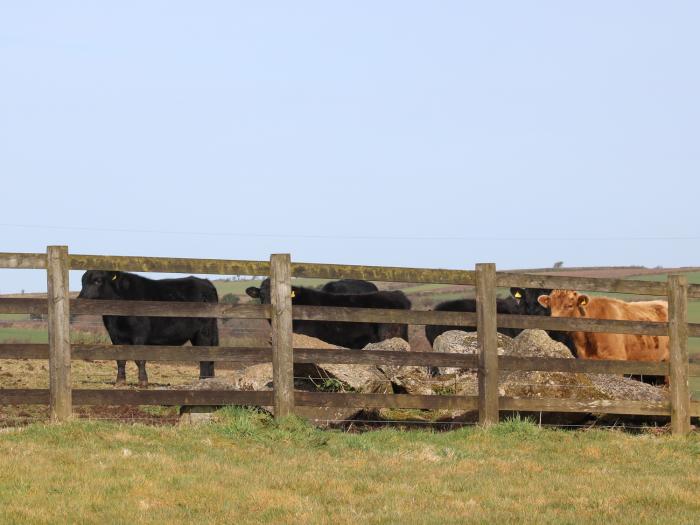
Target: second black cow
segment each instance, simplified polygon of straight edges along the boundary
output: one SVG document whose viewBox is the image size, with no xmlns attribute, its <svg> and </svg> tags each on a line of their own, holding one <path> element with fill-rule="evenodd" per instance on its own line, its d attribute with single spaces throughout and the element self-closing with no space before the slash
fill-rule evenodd
<svg viewBox="0 0 700 525">
<path fill-rule="evenodd" d="M 321 291 L 337 294 L 350 294 L 369 293 L 378 291 L 377 285 L 368 281 L 356 279 L 342 279 L 340 280 L 327 282 L 321 289 Z"/>
<path fill-rule="evenodd" d="M 174 301 L 218 303 L 217 290 L 209 280 L 194 277 L 154 280 L 126 272 L 90 270 L 82 276 L 82 288 L 78 298 L 89 299 L 151 301 Z M 217 322 L 216 318 L 170 317 L 148 317 L 104 315 L 103 322 L 114 345 L 182 345 L 189 341 L 194 346 L 218 346 L 219 342 Z M 139 386 L 143 387 L 147 386 L 146 360 L 137 361 Z M 200 378 L 214 377 L 214 362 L 200 362 Z M 124 384 L 126 380 L 125 362 L 119 359 L 116 384 Z"/>
<path fill-rule="evenodd" d="M 394 337 L 400 337 L 408 342 L 408 326 L 404 324 L 378 323 L 343 322 L 293 320 L 293 332 L 320 339 L 331 344 L 347 348 L 360 349 L 370 343 L 377 342 Z M 331 293 L 302 287 L 292 286 L 292 305 L 395 309 L 411 310 L 411 302 L 401 291 L 378 291 L 363 293 Z M 264 304 L 270 304 L 270 281 L 266 278 L 259 287 L 248 287 L 245 292 L 251 297 L 258 299 Z"/>
<path fill-rule="evenodd" d="M 497 299 L 497 313 L 502 314 L 541 316 L 550 316 L 550 310 L 542 306 L 537 300 L 540 295 L 547 294 L 552 290 L 529 288 L 515 288 L 510 289 L 511 295 L 504 299 Z M 476 312 L 476 299 L 460 299 L 443 302 L 435 307 L 435 311 Z M 432 346 L 436 338 L 443 333 L 450 330 L 476 331 L 476 326 L 466 326 L 462 327 L 441 325 L 426 325 L 425 330 L 426 337 Z M 564 344 L 576 355 L 571 340 L 566 332 L 547 331 L 551 338 Z M 511 337 L 517 336 L 523 330 L 516 328 L 498 328 L 498 332 Z"/>
</svg>

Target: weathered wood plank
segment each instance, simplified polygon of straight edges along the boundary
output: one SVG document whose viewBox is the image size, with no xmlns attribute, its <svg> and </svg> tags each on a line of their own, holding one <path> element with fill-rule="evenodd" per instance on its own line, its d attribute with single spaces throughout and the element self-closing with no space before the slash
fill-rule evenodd
<svg viewBox="0 0 700 525">
<path fill-rule="evenodd" d="M 300 392 L 298 390 L 295 394 L 295 404 L 300 406 L 371 408 L 437 409 L 464 410 L 478 410 L 478 396 L 433 396 L 398 394 L 368 394 L 344 393 Z"/>
<path fill-rule="evenodd" d="M 690 363 L 689 366 L 689 376 L 694 377 L 700 377 L 700 363 Z"/>
<path fill-rule="evenodd" d="M 329 264 L 303 263 L 292 263 L 292 276 L 297 277 L 307 277 L 331 279 L 351 278 L 375 281 L 392 282 L 425 283 L 467 285 L 475 284 L 474 271 L 411 268 L 368 266 Z"/>
<path fill-rule="evenodd" d="M 622 361 L 567 359 L 535 357 L 499 356 L 499 368 L 503 370 L 516 371 L 537 371 L 602 374 L 630 374 L 653 375 L 667 375 L 669 370 L 669 364 L 664 362 Z"/>
<path fill-rule="evenodd" d="M 476 313 L 470 312 L 453 312 L 386 309 L 316 306 L 294 305 L 292 312 L 293 320 L 329 321 L 346 322 L 374 322 L 404 324 L 438 324 L 452 326 L 476 326 Z"/>
<path fill-rule="evenodd" d="M 108 256 L 71 254 L 69 258 L 71 270 L 116 270 L 138 272 L 187 273 L 224 275 L 249 275 L 253 276 L 268 275 L 271 270 L 268 262 L 258 261 L 207 259 L 152 257 L 130 256 Z"/>
<path fill-rule="evenodd" d="M 223 303 L 183 302 L 149 301 L 124 301 L 75 299 L 70 301 L 72 314 L 89 315 L 114 315 L 137 316 L 176 317 L 203 317 L 226 318 L 255 319 L 270 319 L 270 306 L 257 304 L 232 305 Z"/>
<path fill-rule="evenodd" d="M 93 345 L 81 344 L 72 346 L 73 359 L 96 360 L 136 360 L 159 361 L 211 361 L 235 363 L 248 366 L 261 363 L 269 363 L 272 359 L 272 350 L 268 347 L 227 347 L 205 346 L 161 346 L 139 345 Z M 2 354 L 2 345 L 0 345 L 0 357 Z"/>
<path fill-rule="evenodd" d="M 688 307 L 687 298 L 688 286 L 687 275 L 668 275 L 669 327 L 669 339 L 670 361 L 669 390 L 671 405 L 671 429 L 673 434 L 685 435 L 690 432 L 690 395 L 688 374 L 689 370 L 688 363 L 688 350 L 687 346 L 688 340 L 687 311 Z"/>
<path fill-rule="evenodd" d="M 0 344 L 0 359 L 49 359 L 49 344 L 26 344 L 6 343 L 4 344 Z"/>
<path fill-rule="evenodd" d="M 688 297 L 692 299 L 700 299 L 700 285 L 694 284 L 690 284 L 688 288 Z"/>
<path fill-rule="evenodd" d="M 0 252 L 0 268 L 17 269 L 46 269 L 47 265 L 47 261 L 46 254 L 36 253 L 8 253 Z"/>
<path fill-rule="evenodd" d="M 477 316 L 476 312 L 464 312 L 401 310 L 358 308 L 306 306 L 294 306 L 292 314 L 295 320 L 331 321 L 342 322 L 376 322 L 423 325 L 429 324 L 453 326 L 476 326 Z M 580 318 L 552 318 L 554 317 L 497 314 L 497 326 L 505 328 L 536 328 L 550 330 L 645 334 L 650 335 L 667 335 L 668 324 L 663 322 L 650 322 Z"/>
<path fill-rule="evenodd" d="M 476 264 L 476 299 L 477 321 L 477 335 L 479 350 L 478 384 L 479 390 L 479 421 L 481 425 L 490 425 L 498 423 L 499 415 L 498 384 L 498 353 L 496 290 L 496 274 L 495 263 Z"/>
<path fill-rule="evenodd" d="M 275 417 L 282 418 L 293 414 L 294 410 L 293 336 L 292 327 L 291 270 L 291 259 L 289 254 L 272 254 L 270 262 L 271 326 L 272 330 L 272 355 Z"/>
<path fill-rule="evenodd" d="M 689 323 L 688 326 L 688 336 L 691 337 L 700 337 L 700 324 L 696 323 Z"/>
<path fill-rule="evenodd" d="M 141 359 L 151 361 L 212 361 L 231 362 L 247 366 L 271 361 L 271 347 L 202 347 L 180 346 L 96 345 L 79 344 L 71 347 L 72 358 L 88 360 L 134 360 Z M 410 366 L 438 366 L 478 369 L 478 359 L 477 355 L 424 352 L 365 351 L 342 349 L 316 349 L 294 348 L 294 363 L 315 363 Z M 562 359 L 537 357 L 499 356 L 499 370 L 546 371 L 576 373 L 637 374 L 648 375 L 669 375 L 669 364 L 653 362 Z M 0 344 L 0 359 L 48 359 L 48 344 Z M 700 376 L 700 364 L 690 364 L 689 375 Z"/>
<path fill-rule="evenodd" d="M 644 335 L 668 335 L 668 323 L 662 322 L 652 322 L 582 318 L 535 316 L 504 314 L 499 314 L 497 321 L 499 327 L 510 328 L 536 328 L 548 330 L 618 333 L 624 333 Z"/>
<path fill-rule="evenodd" d="M 302 363 L 355 364 L 369 365 L 422 366 L 445 366 L 477 369 L 478 365 L 478 357 L 474 355 L 441 353 L 435 352 L 407 352 L 385 351 L 370 351 L 339 349 L 312 349 L 294 348 L 294 363 Z"/>
<path fill-rule="evenodd" d="M 69 315 L 69 291 L 68 248 L 64 246 L 48 246 L 47 251 L 48 315 L 50 403 L 50 416 L 52 421 L 61 422 L 70 419 L 72 415 L 71 390 L 71 359 Z"/>
<path fill-rule="evenodd" d="M 273 402 L 273 393 L 264 391 L 249 391 L 167 390 L 92 390 L 75 389 L 73 393 L 73 405 L 214 405 L 238 405 L 271 406 Z"/>
<path fill-rule="evenodd" d="M 663 296 L 667 294 L 667 283 L 648 281 L 601 278 L 571 277 L 565 276 L 543 275 L 526 274 L 507 272 L 497 272 L 497 286 L 510 287 L 564 289 L 606 292 L 611 293 L 622 293 Z"/>
<path fill-rule="evenodd" d="M 50 401 L 50 391 L 47 389 L 6 389 L 0 389 L 0 405 L 48 405 Z"/>
<path fill-rule="evenodd" d="M 171 317 L 202 317 L 260 319 L 270 319 L 270 306 L 254 304 L 236 305 L 201 303 L 144 301 L 118 301 L 73 299 L 71 303 L 71 313 L 85 315 L 133 315 Z M 305 320 L 350 322 L 378 322 L 404 324 L 438 324 L 452 326 L 476 326 L 476 312 L 454 312 L 308 306 L 294 306 L 292 312 L 293 320 Z M 554 318 L 550 317 L 498 314 L 497 319 L 498 326 L 506 328 L 536 328 L 552 330 L 622 333 L 634 333 L 650 335 L 667 335 L 667 323 L 579 318 Z M 45 311 L 46 305 L 42 299 L 0 299 L 0 313 L 17 313 L 29 310 L 38 313 Z M 693 331 L 700 333 L 700 325 L 691 325 Z"/>
<path fill-rule="evenodd" d="M 500 408 L 505 411 L 562 412 L 600 413 L 638 415 L 671 415 L 670 402 L 604 400 L 590 400 L 590 401 L 566 399 L 530 398 L 513 398 L 501 397 L 500 402 Z"/>
<path fill-rule="evenodd" d="M 42 314 L 44 315 L 48 313 L 48 304 L 46 299 L 38 298 L 0 298 L 0 314 L 21 313 Z"/>
</svg>

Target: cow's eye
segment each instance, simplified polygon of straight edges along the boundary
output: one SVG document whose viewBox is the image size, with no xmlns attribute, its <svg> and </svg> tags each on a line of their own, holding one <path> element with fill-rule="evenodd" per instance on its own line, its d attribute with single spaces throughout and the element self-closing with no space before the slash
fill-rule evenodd
<svg viewBox="0 0 700 525">
<path fill-rule="evenodd" d="M 93 284 L 100 285 L 102 284 L 102 280 L 100 279 L 95 279 Z"/>
</svg>

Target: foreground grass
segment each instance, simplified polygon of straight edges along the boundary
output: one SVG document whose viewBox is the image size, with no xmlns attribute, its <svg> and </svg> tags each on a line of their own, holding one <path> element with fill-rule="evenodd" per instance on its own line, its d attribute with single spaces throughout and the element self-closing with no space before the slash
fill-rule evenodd
<svg viewBox="0 0 700 525">
<path fill-rule="evenodd" d="M 567 432 L 541 429 L 518 420 L 488 429 L 468 428 L 450 432 L 382 430 L 356 434 L 316 430 L 293 418 L 279 425 L 264 415 L 239 409 L 222 410 L 215 424 L 186 428 L 80 422 L 56 426 L 36 425 L 0 435 L 0 522 L 45 523 L 127 523 L 197 522 L 214 523 L 399 523 L 525 522 L 530 523 L 603 522 L 640 522 L 693 523 L 700 519 L 700 436 L 677 440 L 668 436 L 632 435 L 609 431 Z"/>
</svg>

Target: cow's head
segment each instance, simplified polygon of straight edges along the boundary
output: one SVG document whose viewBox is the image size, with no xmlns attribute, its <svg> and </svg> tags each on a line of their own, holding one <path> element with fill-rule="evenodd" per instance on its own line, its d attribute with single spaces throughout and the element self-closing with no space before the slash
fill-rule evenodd
<svg viewBox="0 0 700 525">
<path fill-rule="evenodd" d="M 262 282 L 260 287 L 250 287 L 246 289 L 246 294 L 255 299 L 259 299 L 261 304 L 271 304 L 270 278 L 267 278 Z M 297 287 L 292 287 L 291 294 L 292 300 L 294 300 L 296 293 Z"/>
<path fill-rule="evenodd" d="M 271 304 L 270 289 L 270 279 L 268 278 L 262 282 L 260 287 L 248 287 L 246 290 L 246 294 L 252 298 L 259 299 L 261 304 Z"/>
<path fill-rule="evenodd" d="M 510 289 L 511 295 L 518 305 L 519 312 L 524 315 L 549 315 L 549 309 L 541 304 L 539 301 L 539 297 L 543 295 L 548 295 L 552 291 L 549 289 L 531 288 L 522 288 L 514 287 Z"/>
<path fill-rule="evenodd" d="M 554 290 L 548 295 L 541 295 L 537 300 L 543 307 L 551 309 L 551 315 L 554 317 L 583 317 L 586 315 L 585 306 L 589 303 L 590 299 L 588 295 L 582 294 L 572 290 Z"/>
<path fill-rule="evenodd" d="M 107 271 L 91 270 L 85 272 L 82 277 L 82 288 L 77 298 L 92 299 L 118 299 L 121 297 L 120 292 L 128 288 L 128 283 L 122 272 L 114 271 Z"/>
</svg>

